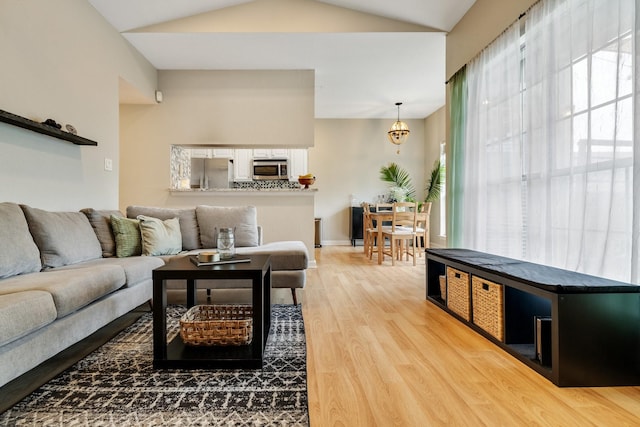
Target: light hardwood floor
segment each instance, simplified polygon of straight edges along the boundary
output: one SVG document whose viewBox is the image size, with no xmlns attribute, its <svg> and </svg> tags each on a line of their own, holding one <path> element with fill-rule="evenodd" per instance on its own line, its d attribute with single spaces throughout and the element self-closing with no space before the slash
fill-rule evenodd
<svg viewBox="0 0 640 427">
<path fill-rule="evenodd" d="M 389 258 L 380 266 L 366 258 L 361 247 L 330 246 L 316 249 L 317 268 L 308 270 L 308 283 L 301 295 L 307 343 L 309 413 L 312 427 L 343 426 L 640 426 L 640 387 L 582 388 L 559 388 L 425 299 L 425 263 L 423 255 L 416 267 L 405 261 L 392 267 Z"/>
</svg>

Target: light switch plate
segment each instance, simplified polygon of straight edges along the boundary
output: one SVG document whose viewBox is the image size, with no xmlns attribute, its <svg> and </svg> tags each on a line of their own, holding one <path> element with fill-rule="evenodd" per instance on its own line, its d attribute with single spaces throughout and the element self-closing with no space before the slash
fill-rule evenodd
<svg viewBox="0 0 640 427">
<path fill-rule="evenodd" d="M 113 164 L 112 159 L 108 158 L 105 158 L 104 161 L 104 170 L 107 171 L 112 171 L 113 169 Z"/>
</svg>

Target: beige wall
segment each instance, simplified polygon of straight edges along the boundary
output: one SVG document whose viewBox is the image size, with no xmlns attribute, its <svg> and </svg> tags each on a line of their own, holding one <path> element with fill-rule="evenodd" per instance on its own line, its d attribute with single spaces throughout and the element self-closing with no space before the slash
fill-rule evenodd
<svg viewBox="0 0 640 427">
<path fill-rule="evenodd" d="M 425 119 L 425 154 L 424 158 L 425 182 L 430 179 L 430 173 L 433 167 L 435 161 L 439 159 L 440 153 L 440 144 L 445 142 L 446 138 L 445 120 L 446 110 L 443 106 Z M 436 247 L 444 247 L 447 241 L 443 235 L 446 230 L 441 230 L 440 225 L 441 212 L 440 207 L 440 200 L 432 203 L 430 222 L 430 236 L 431 246 Z"/>
<path fill-rule="evenodd" d="M 446 47 L 446 75 L 448 80 L 458 70 L 472 59 L 511 24 L 517 20 L 521 14 L 527 11 L 538 0 L 477 0 L 467 13 L 458 23 L 447 36 Z"/>
<path fill-rule="evenodd" d="M 314 71 L 159 71 L 159 87 L 163 93 L 163 103 L 154 105 L 121 105 L 120 208 L 123 212 L 128 205 L 191 207 L 201 204 L 225 206 L 253 205 L 257 207 L 259 223 L 264 226 L 264 242 L 279 240 L 303 240 L 313 256 L 314 232 L 314 196 L 242 196 L 236 195 L 225 197 L 201 194 L 189 196 L 172 194 L 168 191 L 170 184 L 170 145 L 175 144 L 213 144 L 233 147 L 259 145 L 272 147 L 285 146 L 309 147 L 313 145 Z"/>
<path fill-rule="evenodd" d="M 315 73 L 311 70 L 247 71 L 235 70 L 231 71 L 158 71 L 158 84 L 164 95 L 164 102 L 152 111 L 150 119 L 155 121 L 154 126 L 159 129 L 164 140 L 171 139 L 170 143 L 199 144 L 289 146 L 313 146 L 314 100 Z"/>
<path fill-rule="evenodd" d="M 118 129 L 118 88 L 120 76 L 151 97 L 156 85 L 156 70 L 133 49 L 86 1 L 68 0 L 48 1 L 22 0 L 0 2 L 0 51 L 3 57 L 0 72 L 0 109 L 41 122 L 50 117 L 62 125 L 73 124 L 80 135 L 98 142 L 98 147 L 83 147 L 0 123 L 0 201 L 12 201 L 52 210 L 73 210 L 89 206 L 97 208 L 118 208 L 118 162 L 119 152 Z M 114 172 L 104 172 L 104 157 L 114 160 Z"/>
<path fill-rule="evenodd" d="M 164 96 L 163 103 L 152 105 L 121 105 L 120 205 L 122 209 L 131 204 L 161 206 L 174 203 L 168 191 L 170 184 L 170 145 L 175 144 L 214 144 L 232 146 L 248 146 L 252 145 L 309 147 L 313 145 L 313 100 L 314 79 L 312 71 L 160 71 L 159 84 Z"/>
<path fill-rule="evenodd" d="M 322 218 L 323 228 L 323 244 L 332 245 L 349 243 L 349 216 L 352 197 L 359 205 L 362 201 L 375 202 L 378 195 L 387 193 L 388 185 L 379 179 L 379 168 L 393 161 L 409 172 L 420 197 L 422 197 L 425 180 L 425 147 L 424 120 L 404 120 L 409 126 L 411 133 L 407 142 L 400 147 L 400 154 L 396 154 L 397 147 L 390 143 L 387 138 L 387 132 L 393 123 L 393 119 L 386 120 L 344 119 L 320 119 L 315 121 L 315 147 L 309 150 L 309 172 L 314 173 L 317 179 L 314 187 L 318 188 L 315 211 L 316 217 Z"/>
</svg>

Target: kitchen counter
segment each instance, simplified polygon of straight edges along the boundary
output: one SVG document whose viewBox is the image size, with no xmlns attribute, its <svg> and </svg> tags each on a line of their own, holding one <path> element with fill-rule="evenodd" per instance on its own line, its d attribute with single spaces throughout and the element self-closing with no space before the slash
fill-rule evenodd
<svg viewBox="0 0 640 427">
<path fill-rule="evenodd" d="M 218 188 L 214 189 L 203 190 L 197 189 L 169 189 L 170 195 L 181 196 L 205 196 L 218 195 L 231 196 L 236 195 L 240 196 L 255 195 L 299 196 L 313 196 L 319 190 L 315 188 L 303 189 L 305 188 Z"/>
</svg>

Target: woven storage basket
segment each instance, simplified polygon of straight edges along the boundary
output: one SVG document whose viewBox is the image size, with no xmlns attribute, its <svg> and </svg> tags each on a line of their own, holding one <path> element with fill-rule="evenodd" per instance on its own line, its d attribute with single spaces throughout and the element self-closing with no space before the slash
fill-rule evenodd
<svg viewBox="0 0 640 427">
<path fill-rule="evenodd" d="M 447 296 L 446 295 L 447 291 L 446 280 L 446 276 L 442 274 L 439 278 L 440 295 L 442 300 L 446 301 Z"/>
<path fill-rule="evenodd" d="M 180 319 L 180 335 L 185 344 L 195 346 L 237 346 L 250 344 L 253 336 L 253 321 L 252 317 L 253 309 L 251 305 L 196 305 L 188 310 Z"/>
<path fill-rule="evenodd" d="M 474 276 L 472 280 L 473 316 L 473 323 L 475 324 L 502 342 L 504 338 L 503 305 L 503 286 L 499 284 Z"/>
<path fill-rule="evenodd" d="M 448 266 L 446 270 L 447 282 L 447 307 L 454 312 L 469 322 L 470 319 L 470 287 L 469 274 L 458 270 Z"/>
</svg>

